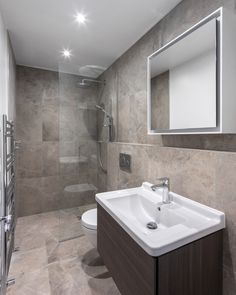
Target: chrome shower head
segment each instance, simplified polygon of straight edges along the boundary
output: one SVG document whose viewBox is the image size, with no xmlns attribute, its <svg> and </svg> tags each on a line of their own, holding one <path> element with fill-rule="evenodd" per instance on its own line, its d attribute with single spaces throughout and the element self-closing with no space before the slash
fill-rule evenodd
<svg viewBox="0 0 236 295">
<path fill-rule="evenodd" d="M 84 87 L 89 87 L 93 85 L 94 84 L 104 84 L 105 86 L 105 79 L 104 81 L 93 79 L 87 78 L 85 78 L 81 80 L 78 84 L 79 86 Z"/>
</svg>

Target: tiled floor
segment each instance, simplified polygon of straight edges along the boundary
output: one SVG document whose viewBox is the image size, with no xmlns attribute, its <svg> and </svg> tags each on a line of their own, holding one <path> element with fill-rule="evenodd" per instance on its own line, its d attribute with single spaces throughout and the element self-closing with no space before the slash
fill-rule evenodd
<svg viewBox="0 0 236 295">
<path fill-rule="evenodd" d="M 80 223 L 80 217 L 83 212 L 94 206 L 88 206 L 64 210 L 62 210 L 20 218 L 18 220 L 16 230 L 16 239 L 15 246 L 19 248 L 13 255 L 10 270 L 9 278 L 15 277 L 16 283 L 8 288 L 7 295 L 109 295 L 120 295 L 120 294 L 114 282 L 100 258 L 97 252 L 86 239 L 81 230 Z"/>
</svg>

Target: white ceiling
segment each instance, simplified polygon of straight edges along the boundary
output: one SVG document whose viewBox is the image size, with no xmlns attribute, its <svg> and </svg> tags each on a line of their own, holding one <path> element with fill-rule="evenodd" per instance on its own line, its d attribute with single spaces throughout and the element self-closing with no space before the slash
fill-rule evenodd
<svg viewBox="0 0 236 295">
<path fill-rule="evenodd" d="M 54 70 L 60 70 L 65 72 L 78 74 L 78 70 L 81 66 L 88 65 L 98 65 L 107 68 L 155 24 L 182 0 L 66 0 L 0 0 L 0 10 L 7 28 L 9 31 L 16 59 L 17 64 Z M 87 15 L 88 22 L 84 25 L 79 25 L 75 20 L 75 13 L 82 12 Z M 65 61 L 61 54 L 62 48 L 67 48 L 71 49 L 72 55 L 71 59 Z"/>
</svg>

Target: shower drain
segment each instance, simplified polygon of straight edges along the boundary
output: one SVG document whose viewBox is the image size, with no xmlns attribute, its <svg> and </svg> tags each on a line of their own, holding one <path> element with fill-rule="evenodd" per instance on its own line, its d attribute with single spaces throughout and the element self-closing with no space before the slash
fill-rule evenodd
<svg viewBox="0 0 236 295">
<path fill-rule="evenodd" d="M 147 227 L 148 229 L 152 229 L 153 230 L 158 228 L 157 223 L 155 222 L 149 222 L 148 224 L 147 222 Z"/>
</svg>

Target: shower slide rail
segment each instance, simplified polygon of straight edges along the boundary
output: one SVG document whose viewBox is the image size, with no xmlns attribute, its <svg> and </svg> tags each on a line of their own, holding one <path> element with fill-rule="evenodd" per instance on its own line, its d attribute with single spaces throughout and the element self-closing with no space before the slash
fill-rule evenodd
<svg viewBox="0 0 236 295">
<path fill-rule="evenodd" d="M 14 280 L 8 280 L 8 275 L 11 258 L 14 247 L 14 237 L 16 221 L 16 217 L 15 208 L 16 204 L 15 195 L 15 157 L 16 143 L 14 139 L 14 124 L 12 121 L 8 121 L 6 115 L 3 115 L 1 124 L 0 129 L 1 136 L 0 140 L 1 144 L 1 155 L 0 153 L 1 163 L 0 169 L 1 177 L 0 212 L 0 257 L 0 295 L 6 295 L 6 289 L 8 285 L 14 283 Z"/>
</svg>

